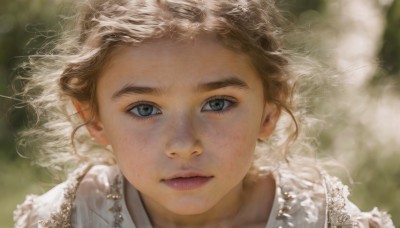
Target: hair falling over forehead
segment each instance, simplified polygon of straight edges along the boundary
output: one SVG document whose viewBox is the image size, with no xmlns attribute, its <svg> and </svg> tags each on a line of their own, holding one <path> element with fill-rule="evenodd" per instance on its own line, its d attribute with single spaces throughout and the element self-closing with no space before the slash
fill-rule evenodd
<svg viewBox="0 0 400 228">
<path fill-rule="evenodd" d="M 251 59 L 263 82 L 265 98 L 267 102 L 275 104 L 282 113 L 286 113 L 292 119 L 291 124 L 285 125 L 285 140 L 274 137 L 268 140 L 268 144 L 276 144 L 274 148 L 286 148 L 279 151 L 284 158 L 287 152 L 287 145 L 297 137 L 298 125 L 295 116 L 292 102 L 295 74 L 291 72 L 290 55 L 283 48 L 281 42 L 282 31 L 279 26 L 283 20 L 271 0 L 87 0 L 77 1 L 78 13 L 72 18 L 75 20 L 71 30 L 66 31 L 53 52 L 46 56 L 31 62 L 32 69 L 23 93 L 29 98 L 29 102 L 35 109 L 39 119 L 45 119 L 43 124 L 25 132 L 23 136 L 32 137 L 39 134 L 47 142 L 37 143 L 39 152 L 37 159 L 41 165 L 62 169 L 71 164 L 102 157 L 104 161 L 113 162 L 111 155 L 106 159 L 102 148 L 95 145 L 87 134 L 81 130 L 82 123 L 71 107 L 71 99 L 89 104 L 93 111 L 93 115 L 97 115 L 96 88 L 97 77 L 107 62 L 108 55 L 114 48 L 122 46 L 137 46 L 144 42 L 165 38 L 181 41 L 196 39 L 198 35 L 209 34 L 214 36 L 224 45 L 233 50 L 247 54 Z M 101 156 L 94 156 L 97 152 Z"/>
</svg>

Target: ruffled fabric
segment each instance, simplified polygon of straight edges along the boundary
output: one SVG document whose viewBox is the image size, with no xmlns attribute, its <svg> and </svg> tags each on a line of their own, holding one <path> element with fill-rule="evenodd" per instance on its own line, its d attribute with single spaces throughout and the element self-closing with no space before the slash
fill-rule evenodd
<svg viewBox="0 0 400 228">
<path fill-rule="evenodd" d="M 277 221 L 273 227 L 282 227 L 311 228 L 323 227 L 325 222 L 326 207 L 325 202 L 325 189 L 323 186 L 322 180 L 318 172 L 313 173 L 303 172 L 295 172 L 286 164 L 281 164 L 276 171 L 273 172 L 275 177 L 276 183 L 278 187 L 276 194 L 279 203 Z"/>
<path fill-rule="evenodd" d="M 358 223 L 358 226 L 364 228 L 364 227 L 369 228 L 395 228 L 395 227 L 391 219 L 390 215 L 385 212 L 380 211 L 375 207 L 372 211 L 368 212 L 361 212 L 354 216 Z"/>
<path fill-rule="evenodd" d="M 34 206 L 34 202 L 37 197 L 37 195 L 27 195 L 24 202 L 22 204 L 18 205 L 16 209 L 13 213 L 14 226 L 17 228 L 24 228 L 28 227 L 31 222 L 31 217 Z"/>
<path fill-rule="evenodd" d="M 395 228 L 390 215 L 385 212 L 383 212 L 379 211 L 376 207 L 369 213 L 371 217 L 369 220 L 369 224 L 371 228 L 383 227 L 388 228 Z"/>
</svg>

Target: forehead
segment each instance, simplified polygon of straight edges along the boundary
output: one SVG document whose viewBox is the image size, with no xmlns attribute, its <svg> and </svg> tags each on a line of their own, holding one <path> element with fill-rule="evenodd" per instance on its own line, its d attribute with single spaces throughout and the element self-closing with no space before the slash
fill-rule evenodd
<svg viewBox="0 0 400 228">
<path fill-rule="evenodd" d="M 144 84 L 151 84 L 151 86 L 164 87 L 168 87 L 172 85 L 181 84 L 187 86 L 210 81 L 223 77 L 237 76 L 247 81 L 248 85 L 261 83 L 261 80 L 248 55 L 233 50 L 221 44 L 215 37 L 204 36 L 189 40 L 181 41 L 170 39 L 161 39 L 149 41 L 134 47 L 132 46 L 121 46 L 112 51 L 109 56 L 108 60 L 100 76 L 100 84 L 123 86 L 127 83 Z"/>
</svg>

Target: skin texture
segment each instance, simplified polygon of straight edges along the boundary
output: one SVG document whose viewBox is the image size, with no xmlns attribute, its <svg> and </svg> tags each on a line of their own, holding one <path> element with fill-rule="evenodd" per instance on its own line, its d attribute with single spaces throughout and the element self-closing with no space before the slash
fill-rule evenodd
<svg viewBox="0 0 400 228">
<path fill-rule="evenodd" d="M 99 112 L 87 128 L 92 136 L 102 145 L 111 145 L 120 168 L 127 181 L 140 192 L 147 211 L 154 226 L 162 225 L 166 227 L 242 224 L 265 223 L 268 217 L 272 201 L 274 182 L 268 177 L 262 183 L 254 186 L 245 186 L 243 181 L 251 166 L 254 158 L 254 151 L 257 139 L 269 136 L 273 131 L 278 115 L 273 105 L 265 104 L 262 83 L 248 56 L 233 51 L 225 47 L 212 37 L 203 36 L 192 40 L 181 42 L 165 39 L 148 42 L 137 47 L 120 47 L 113 51 L 97 83 L 97 97 Z M 188 174 L 207 177 L 206 183 L 187 190 L 176 189 L 166 184 L 165 180 Z M 89 117 L 90 109 L 87 105 L 74 102 L 75 106 L 85 120 Z M 253 192 L 254 197 L 247 197 Z M 256 211 L 263 212 L 258 215 Z"/>
</svg>

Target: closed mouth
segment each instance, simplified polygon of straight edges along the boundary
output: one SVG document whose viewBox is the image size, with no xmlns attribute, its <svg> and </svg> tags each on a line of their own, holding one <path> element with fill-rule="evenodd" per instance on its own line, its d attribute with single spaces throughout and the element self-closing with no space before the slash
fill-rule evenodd
<svg viewBox="0 0 400 228">
<path fill-rule="evenodd" d="M 196 174 L 186 174 L 184 175 L 178 175 L 171 178 L 166 179 L 162 179 L 161 182 L 174 189 L 183 191 L 186 190 L 193 190 L 201 187 L 207 183 L 212 179 L 214 178 L 213 176 L 209 176 Z"/>
</svg>

